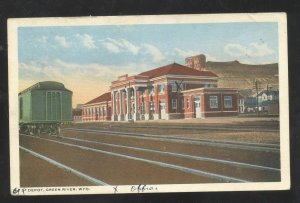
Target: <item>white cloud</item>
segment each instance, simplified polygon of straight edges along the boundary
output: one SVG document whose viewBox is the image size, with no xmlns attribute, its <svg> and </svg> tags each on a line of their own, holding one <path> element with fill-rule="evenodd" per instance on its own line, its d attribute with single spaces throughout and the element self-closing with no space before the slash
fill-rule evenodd
<svg viewBox="0 0 300 203">
<path fill-rule="evenodd" d="M 31 45 L 34 47 L 40 49 L 41 47 L 44 48 L 48 49 L 50 48 L 55 49 L 57 48 L 56 44 L 52 42 L 52 44 L 49 40 L 49 37 L 47 36 L 43 36 L 36 38 L 35 42 Z M 45 57 L 47 57 L 46 55 Z"/>
<path fill-rule="evenodd" d="M 184 57 L 184 58 L 200 54 L 198 51 L 194 51 L 188 50 L 190 51 L 183 50 L 179 48 L 174 48 L 174 50 L 173 50 L 175 55 L 179 55 L 180 57 Z"/>
<path fill-rule="evenodd" d="M 92 37 L 93 36 L 91 36 L 87 34 L 82 34 L 84 35 L 78 34 L 76 34 L 77 37 L 81 39 L 84 46 L 90 49 L 93 49 L 98 47 L 96 46 L 94 41 Z"/>
<path fill-rule="evenodd" d="M 252 57 L 261 57 L 273 54 L 275 52 L 269 48 L 267 44 L 251 43 L 247 46 L 244 46 L 240 44 L 229 44 L 225 45 L 224 50 L 224 52 L 230 55 L 230 56 L 239 57 L 243 56 Z"/>
<path fill-rule="evenodd" d="M 215 57 L 211 55 L 206 53 L 202 53 L 199 51 L 190 50 L 186 51 L 188 50 L 183 50 L 179 48 L 174 48 L 173 51 L 173 55 L 182 57 L 184 58 L 197 55 L 202 54 L 206 56 L 206 61 L 217 61 L 219 60 Z"/>
<path fill-rule="evenodd" d="M 268 44 L 262 43 L 264 44 L 255 43 L 251 43 L 250 46 L 252 46 L 254 49 L 255 56 L 265 56 L 270 55 L 274 53 L 274 51 L 270 49 L 267 45 Z"/>
<path fill-rule="evenodd" d="M 132 43 L 125 39 L 116 39 L 108 38 L 104 40 L 99 40 L 105 48 L 109 51 L 113 53 L 125 52 L 127 51 L 135 55 L 139 53 L 140 48 Z"/>
<path fill-rule="evenodd" d="M 55 36 L 55 42 L 60 46 L 66 48 L 70 47 L 71 44 L 68 42 L 67 41 L 65 37 L 63 36 L 57 36 L 59 35 Z"/>
<path fill-rule="evenodd" d="M 152 57 L 152 61 L 155 63 L 160 62 L 166 59 L 165 55 L 156 47 L 155 46 L 150 44 L 146 44 L 136 45 L 129 41 L 125 39 L 119 39 L 107 38 L 103 40 L 99 40 L 104 48 L 106 48 L 109 52 L 113 53 L 128 52 L 132 53 L 134 55 L 138 55 L 136 54 L 142 53 L 146 55 L 150 55 Z"/>
<path fill-rule="evenodd" d="M 124 47 L 127 48 L 128 51 L 135 55 L 138 54 L 138 53 L 140 49 L 138 46 L 136 46 L 128 41 L 124 39 L 121 39 L 121 43 L 122 42 Z"/>
<path fill-rule="evenodd" d="M 153 62 L 159 62 L 165 59 L 166 59 L 166 58 L 162 52 L 156 47 L 150 44 L 144 44 L 142 45 L 145 50 L 145 52 L 143 53 L 151 55 L 153 58 Z"/>
<path fill-rule="evenodd" d="M 102 44 L 109 52 L 113 53 L 117 53 L 121 52 L 120 48 L 114 44 L 109 42 L 102 42 Z"/>
<path fill-rule="evenodd" d="M 47 36 L 43 36 L 39 38 L 38 37 L 37 42 L 44 44 L 48 43 L 48 37 Z"/>
<path fill-rule="evenodd" d="M 101 40 L 104 41 L 108 41 L 114 44 L 119 47 L 123 47 L 123 44 L 118 40 L 110 38 L 105 39 L 107 40 Z"/>
<path fill-rule="evenodd" d="M 22 90 L 38 82 L 43 81 L 49 80 L 54 81 L 61 82 L 69 89 L 73 92 L 73 107 L 78 103 L 85 103 L 94 98 L 105 92 L 109 91 L 109 87 L 112 81 L 117 79 L 118 76 L 125 74 L 133 75 L 141 72 L 146 70 L 149 67 L 145 64 L 130 63 L 122 65 L 122 69 L 120 66 L 97 64 L 96 63 L 82 64 L 72 63 L 66 62 L 59 59 L 54 60 L 52 64 L 45 62 L 39 62 L 33 61 L 26 63 L 20 63 L 19 67 L 20 81 L 19 85 L 19 89 Z"/>
</svg>

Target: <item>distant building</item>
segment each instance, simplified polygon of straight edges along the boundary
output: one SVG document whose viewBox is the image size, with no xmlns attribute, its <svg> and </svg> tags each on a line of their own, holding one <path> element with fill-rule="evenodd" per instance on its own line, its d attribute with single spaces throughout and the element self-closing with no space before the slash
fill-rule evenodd
<svg viewBox="0 0 300 203">
<path fill-rule="evenodd" d="M 84 104 L 77 104 L 76 107 L 76 109 L 82 109 L 83 105 Z"/>
<path fill-rule="evenodd" d="M 274 102 L 279 100 L 279 91 L 277 90 L 265 90 L 261 91 L 258 95 L 258 101 L 259 105 L 263 103 L 263 102 L 270 101 L 274 101 Z"/>
<path fill-rule="evenodd" d="M 82 109 L 76 109 L 78 108 L 72 110 L 73 117 L 73 121 L 76 122 L 81 122 L 82 120 Z"/>
<path fill-rule="evenodd" d="M 82 110 L 82 121 L 106 121 L 111 120 L 111 93 L 109 92 L 107 92 L 99 96 L 84 104 L 83 103 Z"/>
<path fill-rule="evenodd" d="M 279 112 L 279 91 L 277 90 L 263 90 L 258 93 L 259 94 L 255 93 L 250 95 L 245 98 L 245 104 L 246 112 L 263 111 L 267 112 L 270 114 L 278 114 Z"/>
<path fill-rule="evenodd" d="M 82 104 L 77 104 L 75 109 L 72 110 L 73 120 L 75 122 L 81 122 L 82 120 Z"/>
</svg>

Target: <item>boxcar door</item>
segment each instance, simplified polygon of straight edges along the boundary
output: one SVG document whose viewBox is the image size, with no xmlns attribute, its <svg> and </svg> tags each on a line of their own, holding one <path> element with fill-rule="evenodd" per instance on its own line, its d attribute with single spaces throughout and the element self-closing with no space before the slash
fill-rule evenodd
<svg viewBox="0 0 300 203">
<path fill-rule="evenodd" d="M 61 93 L 59 92 L 54 92 L 51 91 L 47 92 L 46 106 L 47 110 L 47 120 L 52 121 L 61 121 L 62 119 L 62 108 Z"/>
<path fill-rule="evenodd" d="M 62 103 L 61 92 L 57 92 L 55 93 L 56 95 L 56 120 L 60 121 L 61 119 L 62 121 Z"/>
</svg>

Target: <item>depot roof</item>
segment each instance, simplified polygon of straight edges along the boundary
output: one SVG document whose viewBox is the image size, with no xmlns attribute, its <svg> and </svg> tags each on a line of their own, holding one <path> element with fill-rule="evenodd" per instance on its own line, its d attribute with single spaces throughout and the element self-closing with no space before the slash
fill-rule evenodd
<svg viewBox="0 0 300 203">
<path fill-rule="evenodd" d="M 64 84 L 60 83 L 61 82 L 51 81 L 42 81 L 44 82 L 39 82 L 20 92 L 19 94 L 21 94 L 28 91 L 35 90 L 62 90 L 71 92 L 73 92 L 65 88 Z"/>
<path fill-rule="evenodd" d="M 88 104 L 100 103 L 101 102 L 110 101 L 111 99 L 111 92 L 107 92 L 93 99 L 86 103 L 85 104 L 85 105 Z"/>
<path fill-rule="evenodd" d="M 165 75 L 181 75 L 198 76 L 217 77 L 218 77 L 217 75 L 210 71 L 201 71 L 194 69 L 188 67 L 180 64 L 174 63 L 172 64 L 171 64 L 153 69 L 145 72 L 140 73 L 139 75 L 144 76 L 148 76 L 150 79 L 153 78 Z"/>
</svg>

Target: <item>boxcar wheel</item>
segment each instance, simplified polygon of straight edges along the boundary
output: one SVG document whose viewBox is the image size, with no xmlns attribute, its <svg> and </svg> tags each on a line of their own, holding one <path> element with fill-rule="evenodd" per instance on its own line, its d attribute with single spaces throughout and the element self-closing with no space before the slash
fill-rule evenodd
<svg viewBox="0 0 300 203">
<path fill-rule="evenodd" d="M 36 131 L 36 135 L 39 136 L 40 136 L 41 132 L 41 129 L 39 127 Z"/>
<path fill-rule="evenodd" d="M 57 136 L 60 136 L 61 132 L 61 129 L 59 125 L 57 127 Z"/>
</svg>

